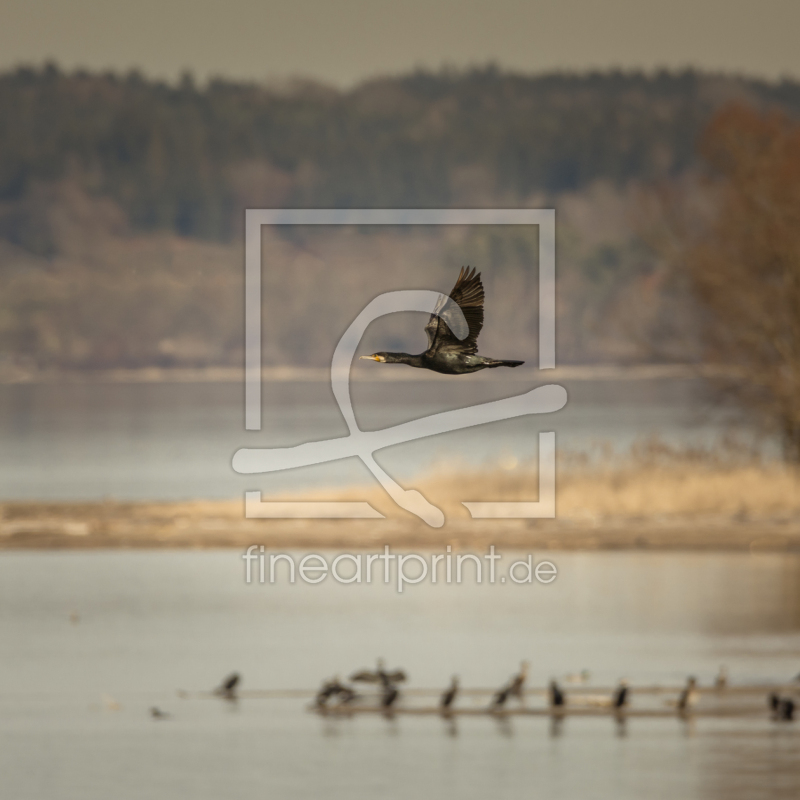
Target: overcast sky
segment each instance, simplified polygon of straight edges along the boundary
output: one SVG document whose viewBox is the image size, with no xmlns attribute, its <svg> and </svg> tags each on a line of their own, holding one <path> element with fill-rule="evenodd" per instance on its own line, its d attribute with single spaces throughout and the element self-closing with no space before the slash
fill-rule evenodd
<svg viewBox="0 0 800 800">
<path fill-rule="evenodd" d="M 531 73 L 557 69 L 695 67 L 776 79 L 785 76 L 800 78 L 800 0 L 661 0 L 391 0 L 225 0 L 0 0 L 0 69 L 52 59 L 69 69 L 77 67 L 123 71 L 136 67 L 149 75 L 173 79 L 188 68 L 201 80 L 213 75 L 261 80 L 303 75 L 344 87 L 377 74 L 405 72 L 419 66 L 436 69 L 446 64 L 461 67 L 494 61 L 504 67 Z"/>
</svg>

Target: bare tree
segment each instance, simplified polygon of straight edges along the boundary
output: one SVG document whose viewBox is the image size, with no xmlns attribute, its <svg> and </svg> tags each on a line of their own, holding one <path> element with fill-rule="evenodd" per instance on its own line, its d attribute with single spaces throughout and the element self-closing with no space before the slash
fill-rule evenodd
<svg viewBox="0 0 800 800">
<path fill-rule="evenodd" d="M 735 367 L 739 377 L 735 383 L 736 398 L 770 424 L 782 439 L 786 459 L 800 463 L 800 125 L 778 112 L 762 113 L 742 105 L 732 105 L 715 114 L 700 142 L 701 152 L 713 173 L 708 186 L 716 200 L 713 214 L 693 235 L 681 258 L 692 292 L 701 309 L 702 332 L 707 360 Z"/>
</svg>

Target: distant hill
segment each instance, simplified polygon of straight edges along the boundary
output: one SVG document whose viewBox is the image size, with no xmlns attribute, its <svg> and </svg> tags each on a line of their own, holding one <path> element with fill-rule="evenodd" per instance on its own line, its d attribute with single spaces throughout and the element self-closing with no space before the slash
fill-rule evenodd
<svg viewBox="0 0 800 800">
<path fill-rule="evenodd" d="M 0 377 L 49 369 L 236 366 L 242 364 L 242 228 L 244 208 L 278 206 L 403 207 L 550 205 L 558 210 L 558 355 L 560 363 L 696 359 L 698 352 L 693 313 L 657 256 L 639 240 L 633 219 L 641 207 L 641 186 L 662 178 L 690 174 L 698 167 L 695 140 L 715 109 L 734 99 L 800 116 L 800 83 L 777 84 L 697 73 L 550 75 L 530 77 L 489 69 L 460 73 L 420 73 L 371 81 L 344 93 L 309 82 L 276 87 L 216 81 L 200 89 L 188 78 L 176 87 L 130 75 L 66 74 L 52 66 L 0 74 Z M 481 268 L 490 300 L 482 343 L 488 351 L 530 359 L 538 328 L 533 297 L 536 232 L 504 228 L 441 233 L 377 230 L 354 238 L 343 231 L 265 232 L 265 257 L 284 269 L 265 270 L 264 360 L 270 364 L 325 365 L 346 324 L 379 292 L 397 288 L 449 288 L 461 264 Z M 376 326 L 374 349 L 420 347 L 421 325 L 413 320 Z"/>
<path fill-rule="evenodd" d="M 139 75 L 65 73 L 51 65 L 38 69 L 23 68 L 0 75 L 0 237 L 42 255 L 58 246 L 48 225 L 26 201 L 40 184 L 71 177 L 88 191 L 114 199 L 135 231 L 166 230 L 182 235 L 225 241 L 236 235 L 246 206 L 425 206 L 517 204 L 536 194 L 578 190 L 600 179 L 617 184 L 675 174 L 694 164 L 696 136 L 717 106 L 736 98 L 760 106 L 774 105 L 800 116 L 800 82 L 775 83 L 691 72 L 646 74 L 622 73 L 515 75 L 489 68 L 467 72 L 418 73 L 369 81 L 345 93 L 307 82 L 276 88 L 217 80 L 199 89 L 188 76 L 178 87 L 147 80 Z"/>
</svg>

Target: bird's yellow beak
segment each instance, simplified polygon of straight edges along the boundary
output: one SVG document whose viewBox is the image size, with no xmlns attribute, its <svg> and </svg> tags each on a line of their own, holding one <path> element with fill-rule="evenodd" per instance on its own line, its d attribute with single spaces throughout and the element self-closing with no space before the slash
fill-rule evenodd
<svg viewBox="0 0 800 800">
<path fill-rule="evenodd" d="M 360 360 L 373 360 L 377 362 L 381 362 L 384 360 L 382 357 L 375 355 L 365 355 L 360 357 Z"/>
</svg>

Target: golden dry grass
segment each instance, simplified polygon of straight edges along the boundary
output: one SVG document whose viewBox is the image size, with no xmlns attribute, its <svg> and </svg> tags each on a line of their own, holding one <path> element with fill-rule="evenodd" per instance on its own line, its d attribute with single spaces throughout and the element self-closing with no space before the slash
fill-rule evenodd
<svg viewBox="0 0 800 800">
<path fill-rule="evenodd" d="M 147 503 L 104 502 L 96 503 L 0 503 L 0 548 L 181 547 L 246 547 L 257 542 L 269 547 L 373 547 L 385 544 L 407 547 L 484 547 L 492 544 L 513 548 L 562 549 L 683 549 L 800 552 L 800 471 L 783 464 L 761 460 L 754 455 L 726 447 L 713 452 L 671 449 L 656 440 L 639 445 L 623 457 L 580 458 L 561 456 L 557 486 L 557 519 L 471 520 L 463 501 L 537 500 L 538 478 L 534 465 L 514 465 L 513 458 L 492 467 L 469 469 L 462 464 L 445 464 L 403 485 L 418 490 L 445 512 L 446 525 L 436 530 L 397 506 L 377 484 L 269 499 L 365 500 L 387 517 L 383 520 L 247 519 L 242 500 Z"/>
<path fill-rule="evenodd" d="M 713 518 L 733 520 L 774 520 L 800 517 L 800 470 L 778 461 L 762 459 L 756 454 L 731 444 L 711 450 L 671 447 L 656 438 L 636 444 L 625 456 L 614 457 L 607 452 L 602 458 L 565 457 L 559 462 L 557 485 L 557 518 L 563 522 L 586 522 Z M 530 501 L 538 499 L 538 472 L 535 464 L 517 464 L 510 458 L 507 463 L 483 468 L 469 468 L 454 462 L 444 463 L 404 487 L 419 489 L 429 501 L 441 507 L 449 518 L 469 518 L 462 501 Z M 365 499 L 389 517 L 399 512 L 380 487 L 370 486 L 317 493 L 328 499 Z"/>
</svg>

